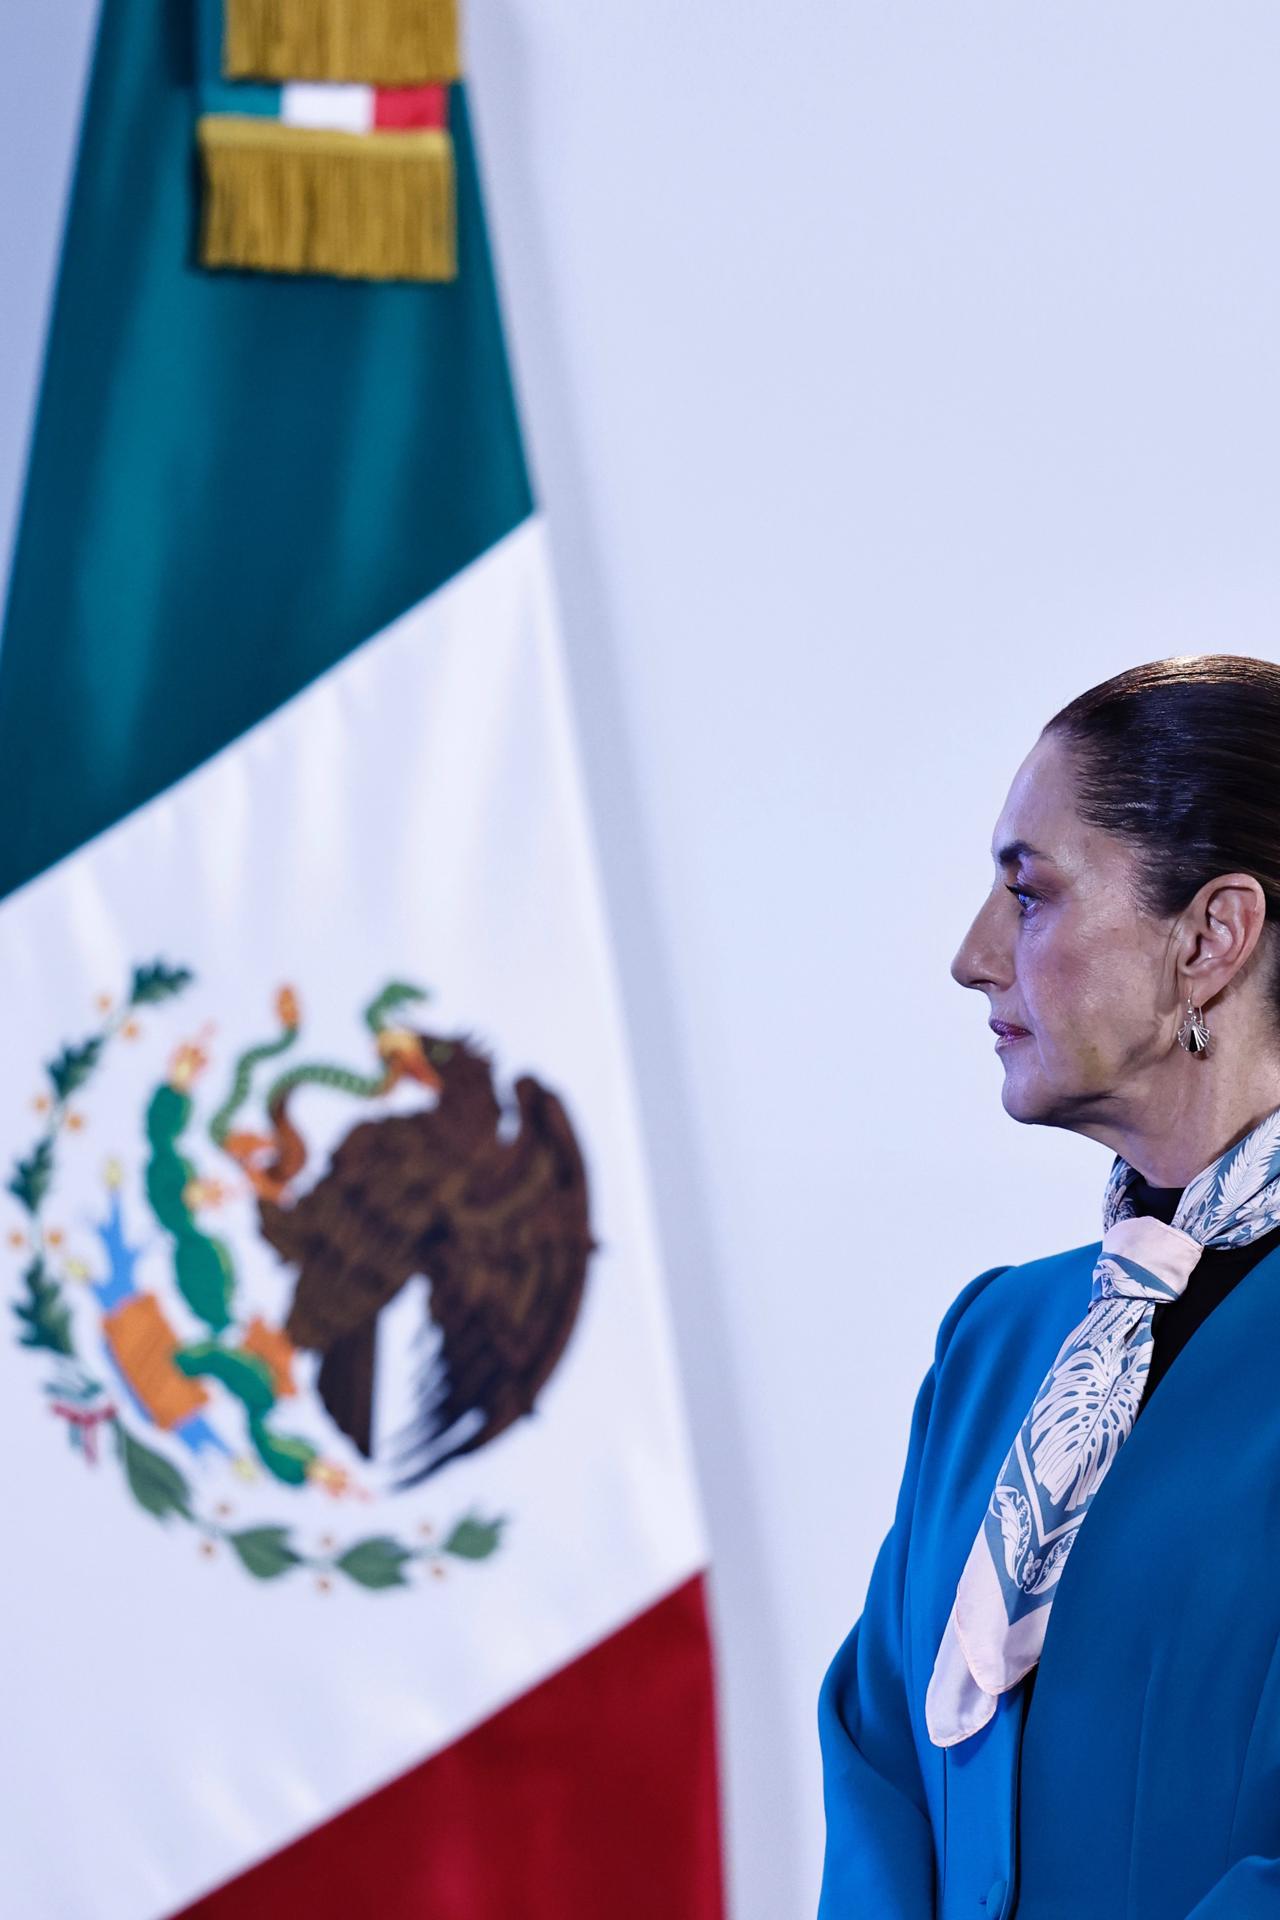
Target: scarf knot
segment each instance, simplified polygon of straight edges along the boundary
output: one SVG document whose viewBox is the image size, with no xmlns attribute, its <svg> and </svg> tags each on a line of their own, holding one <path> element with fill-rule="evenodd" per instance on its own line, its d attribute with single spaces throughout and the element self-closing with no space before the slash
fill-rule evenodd
<svg viewBox="0 0 1280 1920">
<path fill-rule="evenodd" d="M 1180 1296 L 1203 1251 L 1202 1244 L 1183 1230 L 1151 1216 L 1132 1215 L 1117 1220 L 1105 1231 L 1092 1279 L 1091 1303 L 1105 1298 L 1150 1299 L 1160 1303 Z"/>
</svg>

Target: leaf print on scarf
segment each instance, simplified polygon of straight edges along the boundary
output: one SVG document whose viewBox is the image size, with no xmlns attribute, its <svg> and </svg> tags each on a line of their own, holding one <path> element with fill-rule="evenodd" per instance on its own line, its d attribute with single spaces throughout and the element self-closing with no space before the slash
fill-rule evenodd
<svg viewBox="0 0 1280 1920">
<path fill-rule="evenodd" d="M 1094 1276 L 1094 1293 L 1097 1298 L 1115 1298 L 1124 1282 L 1124 1271 L 1114 1257 L 1101 1255 L 1095 1267 Z"/>
<path fill-rule="evenodd" d="M 1110 1296 L 1091 1305 L 1087 1320 L 1073 1328 L 1065 1337 L 1056 1355 L 1050 1371 L 1050 1376 L 1085 1339 L 1104 1356 L 1110 1355 L 1123 1346 L 1129 1333 L 1132 1314 L 1131 1304 L 1119 1296 Z M 1047 1375 L 1037 1395 L 1037 1401 L 1050 1383 Z"/>
<path fill-rule="evenodd" d="M 995 1490 L 990 1503 L 989 1511 L 1000 1523 L 1006 1571 L 1010 1580 L 1014 1582 L 1018 1580 L 1018 1565 L 1030 1541 L 1031 1527 L 1031 1509 L 1026 1496 L 1017 1488 L 1008 1484 L 999 1484 Z"/>
<path fill-rule="evenodd" d="M 1210 1240 L 1229 1218 L 1242 1216 L 1246 1206 L 1275 1177 L 1280 1156 L 1280 1109 L 1276 1110 L 1193 1180 L 1183 1195 L 1173 1222 L 1199 1239 Z"/>
<path fill-rule="evenodd" d="M 1150 1340 L 1135 1340 L 1114 1369 L 1114 1340 L 1098 1342 L 1086 1339 L 1054 1372 L 1034 1405 L 1029 1419 L 1034 1476 L 1056 1505 L 1069 1512 L 1087 1503 L 1133 1425 L 1149 1366 Z"/>
<path fill-rule="evenodd" d="M 1024 1570 L 1022 1585 L 1024 1592 L 1035 1595 L 1041 1594 L 1056 1584 L 1061 1575 L 1070 1549 L 1079 1531 L 1077 1527 L 1053 1543 L 1042 1560 L 1033 1559 Z"/>
<path fill-rule="evenodd" d="M 1128 1190 L 1134 1179 L 1134 1170 L 1118 1153 L 1113 1161 L 1104 1192 L 1103 1209 L 1104 1233 L 1117 1219 L 1132 1217 L 1136 1211 Z"/>
</svg>

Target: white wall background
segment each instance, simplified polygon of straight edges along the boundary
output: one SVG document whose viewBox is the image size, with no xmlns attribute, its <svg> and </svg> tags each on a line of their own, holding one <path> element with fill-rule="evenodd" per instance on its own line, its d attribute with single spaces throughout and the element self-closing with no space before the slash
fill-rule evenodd
<svg viewBox="0 0 1280 1920">
<path fill-rule="evenodd" d="M 1094 1237 L 1109 1155 L 1076 1137 L 1021 1130 L 1003 1115 L 983 1000 L 953 986 L 947 964 L 990 879 L 988 839 L 1011 773 L 1048 713 L 1077 690 L 1136 660 L 1198 649 L 1280 654 L 1279 14 L 1271 0 L 981 0 L 970 6 L 865 0 L 608 0 L 469 0 L 473 91 L 518 379 L 558 561 L 580 726 L 628 1003 L 715 1563 L 735 1920 L 805 1920 L 815 1903 L 822 1837 L 813 1702 L 825 1662 L 854 1617 L 893 1502 L 911 1404 L 942 1309 L 973 1272 Z M 95 0 L 60 0 L 56 10 L 0 9 L 0 549 L 16 504 Z"/>
</svg>

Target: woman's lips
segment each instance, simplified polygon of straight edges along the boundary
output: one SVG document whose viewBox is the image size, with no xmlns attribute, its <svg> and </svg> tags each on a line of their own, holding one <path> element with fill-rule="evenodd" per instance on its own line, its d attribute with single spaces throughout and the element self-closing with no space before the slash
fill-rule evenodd
<svg viewBox="0 0 1280 1920">
<path fill-rule="evenodd" d="M 1029 1036 L 1028 1030 L 1015 1026 L 1010 1023 L 993 1020 L 989 1023 L 995 1034 L 995 1046 L 997 1050 Z"/>
</svg>

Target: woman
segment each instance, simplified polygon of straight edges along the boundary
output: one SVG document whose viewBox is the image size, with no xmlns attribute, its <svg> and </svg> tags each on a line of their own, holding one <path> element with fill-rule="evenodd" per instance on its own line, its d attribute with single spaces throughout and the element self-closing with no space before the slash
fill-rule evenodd
<svg viewBox="0 0 1280 1920">
<path fill-rule="evenodd" d="M 828 1835 L 819 1920 L 1009 1920 L 1280 1920 L 1280 933 L 1280 667 L 1239 656 L 1196 656 L 1140 666 L 1082 695 L 1052 718 L 1015 777 L 994 832 L 995 881 L 951 964 L 955 979 L 985 994 L 1003 1068 L 1003 1107 L 1017 1121 L 1074 1130 L 1112 1149 L 1099 1241 L 973 1278 L 947 1310 L 915 1408 L 896 1517 L 874 1564 L 863 1613 L 829 1667 L 819 1705 Z"/>
</svg>

